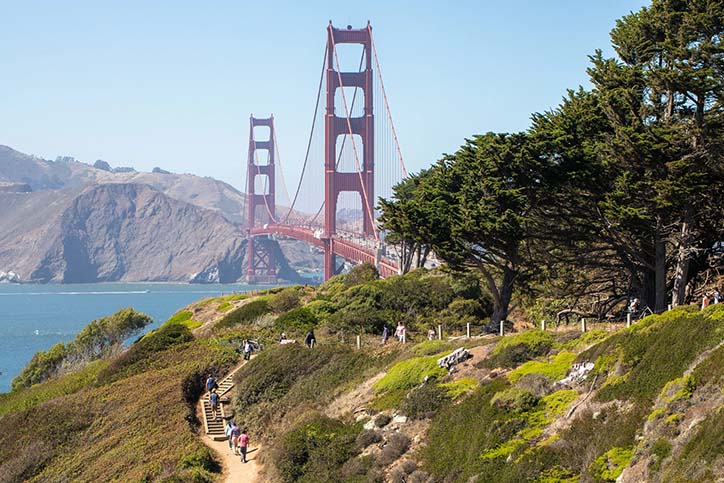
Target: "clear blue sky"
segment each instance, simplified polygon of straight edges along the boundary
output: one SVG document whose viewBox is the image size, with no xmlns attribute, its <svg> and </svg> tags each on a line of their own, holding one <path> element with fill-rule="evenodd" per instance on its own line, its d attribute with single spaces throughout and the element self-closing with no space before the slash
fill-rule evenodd
<svg viewBox="0 0 724 483">
<path fill-rule="evenodd" d="M 649 3 L 638 0 L 581 0 L 439 1 L 362 1 L 358 2 L 288 1 L 222 1 L 209 3 L 180 1 L 0 1 L 0 143 L 50 159 L 67 154 L 87 163 L 102 158 L 115 166 L 130 165 L 144 171 L 159 166 L 169 170 L 216 177 L 242 188 L 250 112 L 260 116 L 274 112 L 283 160 L 292 178 L 303 156 L 312 115 L 325 41 L 325 25 L 363 27 L 370 20 L 403 153 L 410 170 L 417 171 L 457 148 L 467 136 L 481 132 L 522 130 L 528 127 L 530 114 L 555 107 L 567 89 L 587 84 L 587 56 L 599 48 L 610 54 L 609 32 L 616 19 Z"/>
</svg>

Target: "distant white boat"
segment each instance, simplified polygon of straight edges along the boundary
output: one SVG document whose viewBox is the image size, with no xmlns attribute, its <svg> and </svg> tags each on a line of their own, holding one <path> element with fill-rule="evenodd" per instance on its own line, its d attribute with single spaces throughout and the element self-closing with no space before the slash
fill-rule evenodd
<svg viewBox="0 0 724 483">
<path fill-rule="evenodd" d="M 37 328 L 34 332 L 35 335 L 39 335 L 39 331 Z"/>
</svg>

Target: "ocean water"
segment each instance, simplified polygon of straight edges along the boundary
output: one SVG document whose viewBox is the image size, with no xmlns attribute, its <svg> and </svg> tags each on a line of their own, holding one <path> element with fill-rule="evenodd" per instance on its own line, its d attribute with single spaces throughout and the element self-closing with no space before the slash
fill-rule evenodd
<svg viewBox="0 0 724 483">
<path fill-rule="evenodd" d="M 0 392 L 8 392 L 13 379 L 30 360 L 36 352 L 46 350 L 58 342 L 72 340 L 78 332 L 92 320 L 111 314 L 120 309 L 129 306 L 152 317 L 155 322 L 145 330 L 156 328 L 182 307 L 200 299 L 238 292 L 245 292 L 261 287 L 238 284 L 225 284 L 203 285 L 144 283 L 125 284 L 121 283 L 105 283 L 101 284 L 65 284 L 61 285 L 11 284 L 0 284 L 0 373 Z"/>
</svg>

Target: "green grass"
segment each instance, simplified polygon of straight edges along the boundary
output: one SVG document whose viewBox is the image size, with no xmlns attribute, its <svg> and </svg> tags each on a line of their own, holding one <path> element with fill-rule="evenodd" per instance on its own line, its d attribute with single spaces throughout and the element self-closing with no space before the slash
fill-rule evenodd
<svg viewBox="0 0 724 483">
<path fill-rule="evenodd" d="M 515 383 L 528 374 L 540 374 L 544 376 L 552 382 L 557 381 L 565 377 L 573 362 L 577 358 L 577 354 L 571 352 L 563 351 L 555 355 L 552 360 L 548 362 L 538 361 L 528 361 L 512 371 L 508 375 L 510 382 Z"/>
<path fill-rule="evenodd" d="M 605 482 L 609 482 L 614 483 L 626 467 L 630 462 L 633 456 L 633 448 L 622 448 L 614 447 L 596 459 L 591 465 L 590 471 L 594 477 Z"/>
<path fill-rule="evenodd" d="M 182 324 L 190 329 L 194 329 L 202 325 L 200 321 L 196 321 L 192 318 L 193 314 L 190 310 L 183 310 L 178 312 L 168 319 L 164 324 L 165 325 Z"/>
<path fill-rule="evenodd" d="M 87 385 L 73 393 L 39 403 L 32 400 L 39 394 L 50 394 L 61 379 L 46 382 L 29 389 L 18 391 L 12 403 L 20 408 L 0 416 L 0 472 L 5 482 L 92 481 L 187 481 L 212 482 L 218 474 L 209 463 L 209 458 L 188 458 L 206 450 L 184 419 L 193 415 L 191 404 L 203 387 L 203 376 L 209 369 L 223 373 L 236 359 L 236 354 L 196 341 L 174 345 L 156 354 L 148 370 L 101 386 Z M 31 407 L 23 408 L 22 398 L 33 403 Z"/>
<path fill-rule="evenodd" d="M 436 360 L 443 355 L 428 357 L 414 357 L 400 362 L 396 364 L 387 371 L 387 374 L 374 385 L 374 390 L 379 393 L 395 390 L 402 390 L 412 388 L 422 383 L 426 377 L 433 377 L 440 378 L 447 374 L 448 371 L 438 366 Z"/>
<path fill-rule="evenodd" d="M 479 383 L 476 379 L 469 377 L 465 377 L 456 381 L 447 383 L 440 384 L 440 387 L 444 389 L 451 400 L 455 400 L 462 396 L 472 393 L 479 385 Z"/>
<path fill-rule="evenodd" d="M 485 363 L 486 367 L 507 367 L 511 368 L 529 360 L 545 355 L 554 347 L 554 339 L 550 333 L 537 330 L 530 330 L 521 333 L 500 338 L 498 343 Z"/>
<path fill-rule="evenodd" d="M 28 410 L 45 402 L 59 397 L 73 394 L 95 383 L 97 377 L 109 364 L 109 360 L 97 360 L 89 364 L 77 372 L 61 376 L 16 392 L 0 394 L 0 416 L 12 412 Z"/>
<path fill-rule="evenodd" d="M 615 355 L 627 376 L 609 384 L 599 392 L 598 399 L 604 401 L 616 399 L 632 400 L 650 404 L 667 382 L 680 377 L 700 353 L 724 340 L 724 320 L 716 315 L 724 312 L 724 308 L 701 313 L 684 307 L 676 309 L 661 315 L 651 316 L 631 328 L 618 333 L 579 355 L 578 360 L 596 360 L 602 356 Z"/>
<path fill-rule="evenodd" d="M 452 342 L 435 339 L 433 340 L 426 340 L 417 344 L 412 347 L 412 353 L 417 356 L 429 356 L 445 352 L 455 350 L 455 344 Z"/>
</svg>

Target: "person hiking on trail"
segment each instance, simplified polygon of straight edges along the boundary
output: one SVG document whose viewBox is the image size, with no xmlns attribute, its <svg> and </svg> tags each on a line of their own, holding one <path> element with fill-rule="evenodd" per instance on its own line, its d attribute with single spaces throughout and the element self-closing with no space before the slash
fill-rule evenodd
<svg viewBox="0 0 724 483">
<path fill-rule="evenodd" d="M 233 451 L 235 455 L 236 455 L 240 454 L 239 449 L 238 439 L 241 434 L 241 430 L 235 423 L 233 423 L 232 422 L 233 426 L 230 433 L 230 441 L 233 442 Z"/>
<path fill-rule="evenodd" d="M 246 457 L 248 448 L 249 438 L 246 427 L 241 433 L 238 439 L 238 445 L 240 450 L 241 460 L 245 464 L 247 461 Z"/>
<path fill-rule="evenodd" d="M 229 448 L 232 452 L 234 448 L 234 442 L 231 435 L 231 430 L 236 426 L 235 422 L 228 420 L 227 419 L 227 423 L 225 427 L 225 435 L 226 435 L 229 447 Z"/>
<path fill-rule="evenodd" d="M 313 348 L 316 343 L 316 339 L 314 334 L 312 330 L 310 329 L 306 335 L 305 338 L 305 343 L 309 348 Z"/>
<path fill-rule="evenodd" d="M 400 320 L 395 331 L 395 335 L 397 338 L 399 342 L 405 342 L 406 337 L 406 333 L 405 327 Z"/>
<path fill-rule="evenodd" d="M 207 379 L 206 382 L 206 391 L 210 393 L 212 389 L 217 388 L 218 388 L 218 385 L 214 377 L 210 374 L 209 374 Z"/>
<path fill-rule="evenodd" d="M 285 333 L 283 331 L 280 336 L 279 341 L 280 343 L 284 343 L 287 339 L 287 337 Z"/>
<path fill-rule="evenodd" d="M 252 352 L 253 352 L 253 348 L 249 340 L 245 340 L 243 347 L 243 356 L 244 360 L 249 360 Z"/>
<path fill-rule="evenodd" d="M 209 400 L 211 408 L 212 417 L 213 421 L 218 419 L 218 413 L 217 413 L 219 405 L 219 396 L 217 392 L 216 393 L 216 388 L 212 388 L 209 396 Z"/>
<path fill-rule="evenodd" d="M 382 335 L 382 343 L 383 345 L 386 344 L 389 335 L 388 332 L 388 328 L 386 324 L 385 324 L 383 328 Z"/>
<path fill-rule="evenodd" d="M 706 309 L 709 305 L 710 301 L 710 296 L 709 292 L 707 292 L 703 295 L 701 309 L 702 310 Z"/>
<path fill-rule="evenodd" d="M 435 330 L 432 328 L 431 327 L 428 331 L 428 340 L 434 340 L 435 338 Z"/>
</svg>

